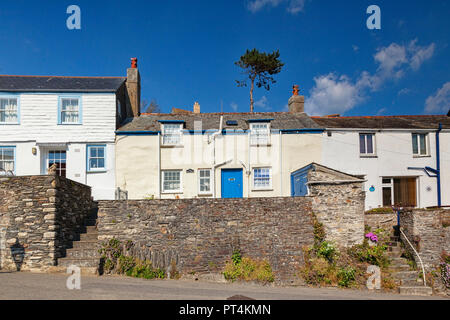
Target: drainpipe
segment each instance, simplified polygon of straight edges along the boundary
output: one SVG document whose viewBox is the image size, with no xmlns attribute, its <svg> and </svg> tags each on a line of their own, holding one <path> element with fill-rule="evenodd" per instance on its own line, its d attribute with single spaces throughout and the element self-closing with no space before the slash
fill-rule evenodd
<svg viewBox="0 0 450 320">
<path fill-rule="evenodd" d="M 437 174 L 436 173 L 437 179 L 437 189 L 438 203 L 438 207 L 441 207 L 442 203 L 441 202 L 441 183 L 440 164 L 440 133 L 442 129 L 442 123 L 439 123 L 439 125 L 438 129 L 436 133 L 436 162 L 437 162 L 436 166 Z"/>
<path fill-rule="evenodd" d="M 216 138 L 217 136 L 222 134 L 223 128 L 223 115 L 221 115 L 220 118 L 219 130 L 211 135 L 211 137 L 213 140 L 213 198 L 216 198 L 216 166 Z M 212 143 L 211 142 L 211 141 L 208 137 L 208 144 Z"/>
<path fill-rule="evenodd" d="M 161 134 L 162 133 L 158 132 L 158 189 L 159 199 L 161 199 L 161 186 L 162 182 L 161 177 Z"/>
</svg>

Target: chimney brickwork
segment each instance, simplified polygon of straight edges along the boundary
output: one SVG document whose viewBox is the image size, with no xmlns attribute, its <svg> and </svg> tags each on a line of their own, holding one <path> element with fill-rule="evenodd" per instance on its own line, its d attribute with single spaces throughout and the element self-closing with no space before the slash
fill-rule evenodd
<svg viewBox="0 0 450 320">
<path fill-rule="evenodd" d="M 195 114 L 199 114 L 201 113 L 200 104 L 197 102 L 194 103 L 193 111 Z"/>
<path fill-rule="evenodd" d="M 139 117 L 140 113 L 141 83 L 140 75 L 139 71 L 137 67 L 137 58 L 132 58 L 131 61 L 132 61 L 131 68 L 127 68 L 127 79 L 126 83 L 127 93 L 127 110 L 130 110 L 132 114 L 128 116 L 135 117 Z"/>
<path fill-rule="evenodd" d="M 289 112 L 294 113 L 303 113 L 304 111 L 304 103 L 305 99 L 304 96 L 299 95 L 299 86 L 294 84 L 293 89 L 293 94 L 288 103 L 289 111 Z"/>
</svg>

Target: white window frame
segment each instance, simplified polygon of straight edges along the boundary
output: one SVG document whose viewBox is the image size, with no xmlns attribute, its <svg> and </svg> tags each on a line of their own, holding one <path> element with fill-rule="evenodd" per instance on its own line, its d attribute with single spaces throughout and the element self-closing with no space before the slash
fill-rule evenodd
<svg viewBox="0 0 450 320">
<path fill-rule="evenodd" d="M 412 141 L 413 157 L 425 157 L 429 156 L 429 134 L 427 133 L 421 133 L 413 132 L 411 136 Z M 425 136 L 424 142 L 425 140 L 425 154 L 421 154 L 420 152 L 421 148 L 420 136 L 423 135 Z M 414 153 L 414 138 L 415 134 L 417 137 L 417 148 L 418 153 Z"/>
<path fill-rule="evenodd" d="M 105 145 L 87 145 L 86 151 L 87 157 L 87 171 L 88 173 L 93 172 L 106 172 L 107 170 L 106 155 L 107 157 L 107 146 Z M 102 159 L 102 157 L 104 162 L 104 166 L 102 167 L 91 167 L 91 159 Z M 103 157 L 95 156 L 97 157 L 92 157 L 91 154 L 91 150 L 94 148 L 99 149 L 103 149 Z"/>
<path fill-rule="evenodd" d="M 272 190 L 273 188 L 273 181 L 272 168 L 270 167 L 253 167 L 252 170 L 252 186 L 253 190 Z M 258 186 L 255 184 L 256 180 L 255 171 L 258 170 L 263 170 L 265 169 L 269 170 L 269 185 L 267 186 Z"/>
<path fill-rule="evenodd" d="M 359 152 L 361 157 L 371 157 L 376 156 L 376 134 L 372 132 L 362 132 L 358 134 L 359 142 Z M 371 136 L 372 138 L 372 153 L 368 153 L 367 150 L 367 136 Z M 365 146 L 365 152 L 363 153 L 361 153 L 361 136 L 364 136 Z"/>
<path fill-rule="evenodd" d="M 270 123 L 268 122 L 253 122 L 255 123 L 250 123 L 250 145 L 255 146 L 268 146 L 270 145 L 271 133 L 270 135 L 271 131 Z M 260 126 L 266 126 L 267 128 L 267 139 L 261 143 L 260 140 L 263 140 L 260 138 L 265 136 L 266 135 L 261 135 L 257 132 L 261 130 L 254 128 Z"/>
<path fill-rule="evenodd" d="M 1 157 L 0 160 L 2 163 L 5 162 L 11 162 L 10 160 L 4 160 L 3 157 L 3 150 L 5 149 L 9 149 L 13 151 L 13 159 L 12 161 L 13 166 L 13 170 L 7 170 L 10 171 L 15 175 L 16 173 L 16 146 L 6 146 L 0 145 L 0 153 Z M 0 172 L 0 176 L 5 175 L 7 175 L 7 172 L 1 171 Z"/>
<path fill-rule="evenodd" d="M 80 96 L 60 96 L 59 98 L 58 113 L 58 124 L 61 125 L 78 125 L 82 124 L 82 101 Z M 77 107 L 78 107 L 76 111 L 75 110 L 69 111 L 63 111 L 63 101 L 65 100 L 77 100 L 78 104 Z M 70 122 L 68 121 L 63 121 L 63 112 L 70 112 L 77 113 L 78 117 L 77 121 Z"/>
<path fill-rule="evenodd" d="M 183 170 L 162 170 L 161 173 L 161 192 L 165 194 L 183 193 L 183 174 L 182 176 Z M 167 172 L 175 172 L 179 173 L 179 189 L 175 190 L 165 190 L 164 186 L 165 182 L 165 173 L 169 173 Z"/>
<path fill-rule="evenodd" d="M 162 139 L 162 145 L 165 146 L 177 146 L 182 145 L 182 137 L 183 139 L 182 128 L 183 124 L 181 123 L 163 123 L 162 126 L 162 135 L 161 133 Z M 178 127 L 178 131 L 178 134 L 171 133 L 167 134 L 165 130 L 169 127 Z M 172 137 L 174 136 L 178 136 L 179 138 L 177 143 L 174 143 L 170 141 L 166 141 L 166 137 Z M 174 130 L 175 133 L 177 130 Z"/>
<path fill-rule="evenodd" d="M 201 168 L 203 169 L 198 169 L 198 194 L 203 195 L 210 195 L 212 194 L 213 182 L 213 178 L 212 169 L 208 168 Z M 202 191 L 201 188 L 201 180 L 204 179 L 205 179 L 205 177 L 201 177 L 201 172 L 203 171 L 208 171 L 209 173 L 209 191 Z"/>
<path fill-rule="evenodd" d="M 5 109 L 0 109 L 0 112 L 4 112 L 5 114 L 5 121 L 0 121 L 0 125 L 15 125 L 20 124 L 20 100 L 18 96 L 6 96 L 0 95 L 0 100 L 16 100 L 16 108 L 15 113 L 17 121 L 6 121 L 6 113 L 7 111 L 5 107 Z M 1 104 L 0 103 L 0 108 L 1 108 Z"/>
</svg>

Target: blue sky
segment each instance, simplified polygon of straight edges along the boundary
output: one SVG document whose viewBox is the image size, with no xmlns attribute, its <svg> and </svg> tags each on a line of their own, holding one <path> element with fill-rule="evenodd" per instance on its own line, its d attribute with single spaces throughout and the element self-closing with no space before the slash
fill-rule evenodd
<svg viewBox="0 0 450 320">
<path fill-rule="evenodd" d="M 42 1 L 14 0 L 0 3 L 0 74 L 99 76 L 125 76 L 131 57 L 138 57 L 142 81 L 142 99 L 156 99 L 163 112 L 170 112 L 172 107 L 191 109 L 195 101 L 199 102 L 203 112 L 247 112 L 249 108 L 249 93 L 247 88 L 238 88 L 234 81 L 243 79 L 240 71 L 234 64 L 247 49 L 257 48 L 263 51 L 279 50 L 285 66 L 269 92 L 259 88 L 255 92 L 255 111 L 284 111 L 292 91 L 292 84 L 298 84 L 306 98 L 306 109 L 309 114 L 378 115 L 423 114 L 446 114 L 450 104 L 450 18 L 450 2 L 443 0 L 409 1 L 405 0 L 387 1 L 378 0 L 332 1 L 327 0 L 139 1 L 62 0 Z M 77 4 L 81 9 L 81 30 L 66 29 L 67 6 Z M 368 30 L 366 8 L 374 3 L 381 8 L 381 30 Z"/>
</svg>

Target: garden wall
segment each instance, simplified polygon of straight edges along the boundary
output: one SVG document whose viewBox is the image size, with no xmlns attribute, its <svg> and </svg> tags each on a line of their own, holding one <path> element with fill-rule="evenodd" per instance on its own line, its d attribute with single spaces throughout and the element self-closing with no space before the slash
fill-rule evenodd
<svg viewBox="0 0 450 320">
<path fill-rule="evenodd" d="M 57 258 L 65 255 L 65 251 L 77 234 L 92 206 L 91 192 L 90 187 L 80 184 L 65 178 L 54 175 L 41 176 L 0 177 L 0 269 L 12 270 L 45 271 L 50 267 L 56 265 Z"/>
<path fill-rule="evenodd" d="M 425 266 L 429 271 L 439 264 L 441 255 L 444 251 L 450 253 L 450 210 L 440 209 L 416 209 L 409 211 L 405 211 L 400 214 L 400 220 L 402 229 L 410 241 L 415 247 L 422 259 Z M 402 235 L 402 239 L 407 249 L 410 248 Z M 417 257 L 415 262 L 418 262 Z"/>
</svg>

